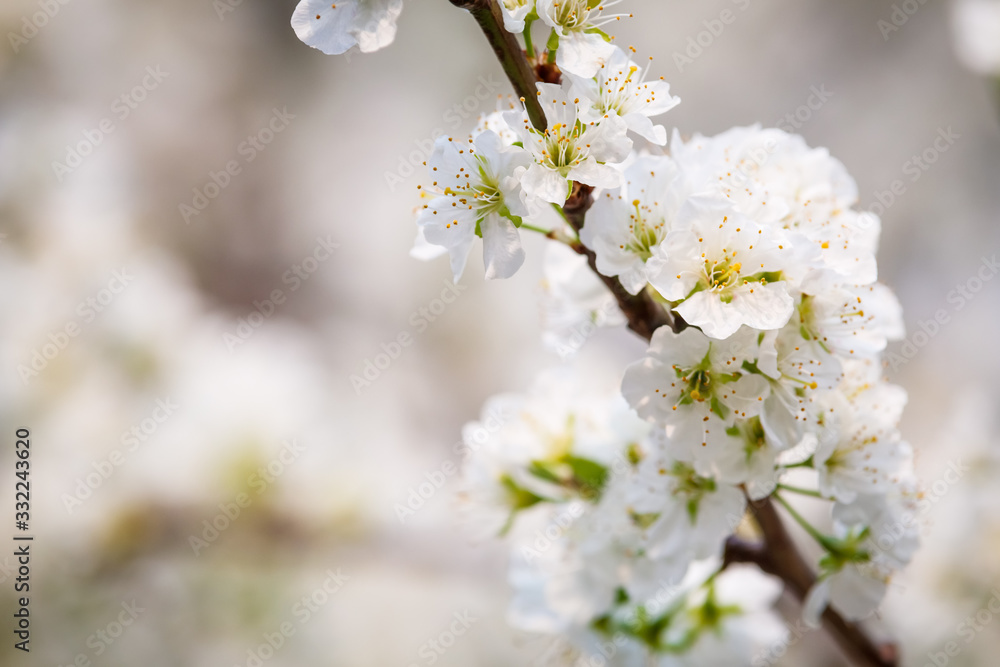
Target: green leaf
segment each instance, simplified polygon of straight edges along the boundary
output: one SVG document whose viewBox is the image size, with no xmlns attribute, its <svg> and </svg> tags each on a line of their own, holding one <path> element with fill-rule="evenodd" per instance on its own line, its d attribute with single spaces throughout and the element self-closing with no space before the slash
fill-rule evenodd
<svg viewBox="0 0 1000 667">
<path fill-rule="evenodd" d="M 601 464 L 585 458 L 567 455 L 564 460 L 572 469 L 574 477 L 580 486 L 593 492 L 595 501 L 600 496 L 608 476 L 608 469 Z"/>
</svg>

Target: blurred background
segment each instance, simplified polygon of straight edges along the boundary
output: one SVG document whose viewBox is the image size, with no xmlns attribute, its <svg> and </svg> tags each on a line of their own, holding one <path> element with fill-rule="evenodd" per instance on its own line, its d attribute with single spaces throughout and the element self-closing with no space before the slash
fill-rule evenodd
<svg viewBox="0 0 1000 667">
<path fill-rule="evenodd" d="M 541 241 L 529 238 L 527 265 L 511 280 L 485 285 L 476 252 L 453 299 L 447 260 L 422 263 L 409 257 L 421 166 L 437 133 L 464 135 L 509 89 L 473 19 L 444 0 L 408 0 L 394 45 L 376 54 L 329 58 L 299 42 L 288 25 L 295 0 L 130 0 L 6 0 L 0 10 L 0 312 L 0 430 L 6 471 L 12 469 L 15 428 L 30 428 L 32 445 L 31 654 L 15 653 L 8 628 L 15 605 L 13 548 L 0 548 L 0 597 L 5 619 L 0 663 L 22 665 L 469 666 L 546 664 L 544 642 L 508 629 L 505 544 L 474 542 L 455 520 L 459 431 L 492 393 L 524 390 L 538 370 L 560 362 L 540 344 Z M 1000 648 L 1000 621 L 981 613 L 1000 589 L 999 280 L 992 281 L 1000 240 L 1000 121 L 996 84 L 957 58 L 952 3 L 856 0 L 708 0 L 697 2 L 628 1 L 637 18 L 616 24 L 618 44 L 635 45 L 684 102 L 659 121 L 688 135 L 757 122 L 792 130 L 841 159 L 858 181 L 862 207 L 882 206 L 881 276 L 903 303 L 911 347 L 896 343 L 888 375 L 911 393 L 902 429 L 914 445 L 928 501 L 920 518 L 926 546 L 894 585 L 876 630 L 899 636 L 907 665 L 925 666 L 951 640 L 962 649 L 947 664 L 992 665 Z M 644 346 L 624 331 L 595 334 L 578 362 L 601 373 L 640 356 Z M 845 664 L 820 632 L 795 640 L 783 664 L 829 666 Z M 13 476 L 4 473 L 2 508 L 13 508 Z M 959 625 L 979 612 L 979 631 L 961 635 Z M 716 35 L 709 30 L 725 9 L 734 18 Z"/>
</svg>

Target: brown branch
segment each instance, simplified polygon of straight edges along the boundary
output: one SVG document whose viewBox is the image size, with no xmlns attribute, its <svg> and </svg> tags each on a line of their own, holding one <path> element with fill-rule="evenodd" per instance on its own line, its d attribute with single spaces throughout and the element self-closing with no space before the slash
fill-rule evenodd
<svg viewBox="0 0 1000 667">
<path fill-rule="evenodd" d="M 723 563 L 746 562 L 756 564 L 761 570 L 782 580 L 787 590 L 802 602 L 816 581 L 816 577 L 795 544 L 770 499 L 765 498 L 749 504 L 762 535 L 762 542 L 754 544 L 733 536 L 727 540 Z M 504 30 L 502 16 L 497 0 L 449 0 L 455 5 L 470 10 L 486 35 L 515 90 L 522 99 L 534 127 L 542 131 L 547 125 L 535 92 L 536 76 L 515 37 Z M 648 340 L 658 327 L 667 326 L 678 332 L 687 326 L 683 319 L 664 308 L 645 289 L 637 295 L 630 295 L 617 278 L 603 275 L 597 270 L 595 253 L 577 241 L 572 246 L 575 251 L 587 257 L 589 266 L 615 296 L 631 330 Z M 823 626 L 835 640 L 845 654 L 859 667 L 896 667 L 898 659 L 896 646 L 892 643 L 876 644 L 858 624 L 848 622 L 829 606 L 822 615 Z M 593 203 L 592 187 L 575 182 L 572 194 L 563 207 L 567 221 L 578 234 L 583 227 L 586 214 Z"/>
<path fill-rule="evenodd" d="M 667 326 L 677 332 L 686 327 L 686 323 L 678 316 L 674 316 L 653 299 L 649 292 L 644 290 L 635 295 L 629 293 L 616 277 L 604 275 L 598 271 L 596 264 L 596 253 L 578 242 L 571 245 L 576 252 L 587 257 L 589 266 L 614 295 L 622 312 L 626 316 L 629 328 L 648 341 L 655 330 L 661 326 Z M 562 208 L 570 225 L 578 234 L 582 228 L 586 213 L 593 204 L 592 187 L 575 182 L 573 192 Z"/>
<path fill-rule="evenodd" d="M 816 577 L 792 539 L 770 498 L 765 498 L 750 502 L 750 509 L 762 534 L 765 547 L 761 549 L 760 558 L 754 561 L 762 571 L 782 579 L 786 587 L 800 602 L 804 601 L 809 591 L 816 582 Z M 829 606 L 822 615 L 823 626 L 854 664 L 867 667 L 894 667 L 898 660 L 898 650 L 894 643 L 876 644 L 858 624 L 847 621 Z"/>
<path fill-rule="evenodd" d="M 541 131 L 546 129 L 547 123 L 544 113 L 537 99 L 536 78 L 515 36 L 504 29 L 501 9 L 495 0 L 450 0 L 453 4 L 470 12 L 482 29 L 516 92 L 525 106 L 529 119 L 534 127 Z"/>
<path fill-rule="evenodd" d="M 724 567 L 732 563 L 752 563 L 765 572 L 781 579 L 787 589 L 799 602 L 803 602 L 816 581 L 815 576 L 793 541 L 769 497 L 749 502 L 748 506 L 764 538 L 757 544 L 732 535 L 727 541 L 724 553 Z M 849 622 L 829 607 L 823 613 L 821 619 L 823 627 L 835 640 L 853 664 L 866 667 L 894 667 L 898 660 L 898 649 L 894 643 L 875 643 L 857 623 Z"/>
</svg>

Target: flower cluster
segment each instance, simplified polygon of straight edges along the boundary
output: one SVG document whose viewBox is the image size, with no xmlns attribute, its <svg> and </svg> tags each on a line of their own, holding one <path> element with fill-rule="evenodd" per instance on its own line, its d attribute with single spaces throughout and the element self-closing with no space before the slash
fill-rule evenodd
<svg viewBox="0 0 1000 667">
<path fill-rule="evenodd" d="M 478 529 L 505 535 L 512 541 L 510 581 L 515 590 L 510 620 L 523 629 L 568 638 L 570 664 L 582 664 L 601 655 L 617 664 L 643 665 L 647 654 L 659 655 L 671 665 L 737 664 L 784 636 L 784 627 L 768 609 L 780 593 L 780 585 L 751 567 L 721 567 L 723 541 L 741 521 L 747 501 L 738 489 L 697 473 L 693 467 L 672 457 L 665 434 L 637 416 L 614 389 L 567 371 L 544 373 L 526 395 L 498 395 L 484 406 L 482 421 L 467 424 L 463 436 L 470 455 L 465 468 L 462 495 L 470 522 Z"/>
<path fill-rule="evenodd" d="M 601 27 L 624 16 L 607 14 L 617 0 L 502 0 L 503 28 L 523 38 L 523 57 L 547 82 L 537 84 L 536 98 L 486 116 L 468 138 L 440 137 L 427 163 L 431 183 L 423 188 L 414 255 L 425 259 L 447 253 L 458 281 L 473 247 L 481 238 L 486 278 L 510 278 L 525 262 L 521 231 L 540 233 L 550 242 L 544 272 L 546 343 L 567 359 L 597 327 L 622 325 L 636 299 L 661 312 L 644 355 L 621 372 L 620 394 L 596 389 L 585 375 L 545 374 L 527 395 L 497 397 L 483 411 L 504 423 L 466 427 L 467 460 L 463 498 L 477 527 L 512 538 L 513 620 L 523 628 L 564 636 L 574 656 L 602 655 L 613 664 L 747 664 L 757 646 L 781 639 L 782 627 L 767 611 L 779 591 L 774 580 L 725 558 L 729 538 L 747 530 L 748 502 L 776 502 L 818 543 L 817 583 L 804 601 L 805 619 L 815 623 L 828 605 L 848 620 L 863 619 L 879 605 L 893 574 L 909 561 L 917 547 L 911 450 L 897 430 L 906 392 L 881 378 L 881 354 L 904 334 L 899 303 L 877 277 L 878 217 L 857 209 L 857 186 L 838 159 L 781 130 L 741 126 L 712 137 L 684 137 L 652 122 L 679 102 L 666 84 L 614 43 Z M 345 45 L 372 32 L 316 8 L 308 43 Z M 830 502 L 828 528 L 815 528 L 789 500 L 799 494 Z M 342 6 L 378 10 L 390 25 L 398 12 L 396 3 L 355 1 Z M 532 24 L 550 31 L 544 52 L 533 47 Z"/>
<path fill-rule="evenodd" d="M 448 251 L 456 281 L 461 275 L 476 237 L 482 238 L 486 278 L 508 278 L 523 264 L 524 254 L 518 230 L 523 227 L 543 232 L 551 229 L 551 205 L 563 206 L 576 183 L 596 188 L 613 189 L 625 183 L 621 165 L 634 151 L 631 134 L 665 145 L 667 131 L 649 120 L 680 103 L 663 80 L 645 81 L 645 71 L 618 48 L 611 45 L 607 62 L 600 62 L 592 79 L 569 76 L 560 84 L 538 83 L 537 101 L 549 124 L 544 128 L 536 128 L 523 108 L 514 108 L 484 117 L 472 135 L 462 141 L 451 137 L 440 137 L 427 163 L 432 183 L 423 190 L 430 199 L 417 215 L 418 244 L 428 243 Z"/>
</svg>

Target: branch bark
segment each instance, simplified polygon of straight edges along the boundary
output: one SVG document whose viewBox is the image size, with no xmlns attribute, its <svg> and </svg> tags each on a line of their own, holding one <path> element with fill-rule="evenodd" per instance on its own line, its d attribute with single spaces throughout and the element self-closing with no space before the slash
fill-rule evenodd
<svg viewBox="0 0 1000 667">
<path fill-rule="evenodd" d="M 770 498 L 764 498 L 756 501 L 749 501 L 749 508 L 763 536 L 762 543 L 754 544 L 733 536 L 727 541 L 724 560 L 726 564 L 734 562 L 754 563 L 763 571 L 779 578 L 784 582 L 786 588 L 799 602 L 803 602 L 817 579 L 795 544 Z M 867 667 L 894 667 L 898 661 L 898 649 L 894 643 L 875 643 L 857 623 L 849 622 L 828 606 L 822 616 L 822 625 L 854 664 Z"/>
<path fill-rule="evenodd" d="M 762 535 L 761 543 L 751 543 L 734 536 L 727 541 L 724 557 L 724 563 L 744 562 L 755 564 L 763 571 L 781 579 L 789 592 L 802 602 L 816 581 L 814 573 L 796 546 L 771 500 L 765 499 L 750 502 L 750 508 Z M 515 37 L 504 30 L 502 15 L 497 0 L 449 0 L 455 5 L 469 10 L 480 25 L 517 93 L 521 97 L 533 126 L 541 131 L 547 127 L 544 113 L 537 101 L 535 73 Z M 603 275 L 597 270 L 595 253 L 577 241 L 572 247 L 575 251 L 587 257 L 589 266 L 614 295 L 627 320 L 630 329 L 648 341 L 659 326 L 670 326 L 676 333 L 687 326 L 683 319 L 667 310 L 645 290 L 636 295 L 630 295 L 617 278 Z M 822 617 L 823 626 L 853 663 L 861 667 L 896 667 L 899 653 L 894 643 L 875 643 L 858 624 L 849 622 L 831 608 L 827 608 Z M 562 208 L 568 222 L 578 234 L 583 227 L 586 214 L 593 203 L 592 187 L 576 183 L 570 197 Z"/>
<path fill-rule="evenodd" d="M 512 85 L 525 107 L 532 124 L 536 129 L 543 130 L 547 128 L 547 122 L 543 111 L 538 101 L 535 75 L 514 35 L 504 30 L 502 12 L 496 0 L 449 0 L 456 6 L 468 10 L 479 24 Z"/>
</svg>

